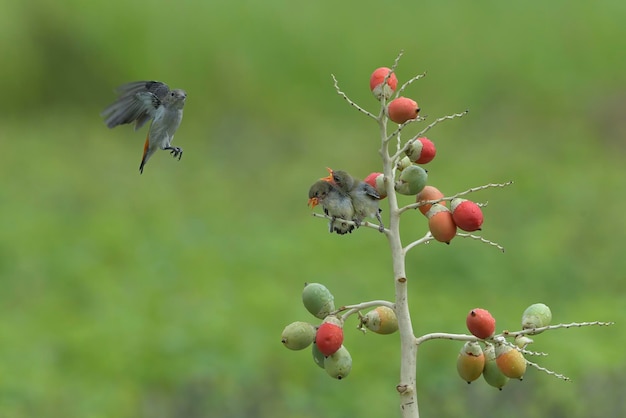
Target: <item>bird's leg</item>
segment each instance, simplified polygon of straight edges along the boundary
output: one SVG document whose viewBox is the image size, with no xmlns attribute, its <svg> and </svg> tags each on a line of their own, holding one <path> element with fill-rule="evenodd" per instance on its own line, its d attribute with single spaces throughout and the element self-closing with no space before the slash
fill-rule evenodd
<svg viewBox="0 0 626 418">
<path fill-rule="evenodd" d="M 170 152 L 174 157 L 174 158 L 178 157 L 179 161 L 182 157 L 183 152 L 182 148 L 178 147 L 173 147 L 169 146 L 162 149 L 167 150 L 171 151 Z"/>
<path fill-rule="evenodd" d="M 376 217 L 379 222 L 379 232 L 384 232 L 384 228 L 385 230 L 382 220 L 380 213 L 382 211 L 380 210 L 376 213 Z"/>
<path fill-rule="evenodd" d="M 330 221 L 329 224 L 329 232 L 332 234 L 334 231 L 334 225 L 336 219 L 338 219 L 334 216 L 332 216 Z"/>
</svg>

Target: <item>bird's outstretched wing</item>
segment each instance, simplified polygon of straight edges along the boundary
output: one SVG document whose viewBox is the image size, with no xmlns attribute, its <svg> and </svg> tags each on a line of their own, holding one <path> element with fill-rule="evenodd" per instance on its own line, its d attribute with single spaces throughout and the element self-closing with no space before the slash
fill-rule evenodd
<svg viewBox="0 0 626 418">
<path fill-rule="evenodd" d="M 106 125 L 110 128 L 120 125 L 135 122 L 135 130 L 140 128 L 149 120 L 153 117 L 156 110 L 160 103 L 160 100 L 168 94 L 169 88 L 165 83 L 154 81 L 137 81 L 120 86 L 116 90 L 119 96 L 117 100 L 106 108 L 100 115 L 105 118 Z"/>
</svg>

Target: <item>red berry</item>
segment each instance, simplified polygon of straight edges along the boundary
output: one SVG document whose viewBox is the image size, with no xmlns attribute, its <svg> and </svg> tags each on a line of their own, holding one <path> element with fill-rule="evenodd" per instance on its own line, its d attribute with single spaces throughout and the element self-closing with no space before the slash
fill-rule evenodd
<svg viewBox="0 0 626 418">
<path fill-rule="evenodd" d="M 390 102 L 387 108 L 387 112 L 389 119 L 396 123 L 401 124 L 406 122 L 409 120 L 417 118 L 420 109 L 419 108 L 417 102 L 411 99 L 404 97 L 398 97 Z"/>
<path fill-rule="evenodd" d="M 421 164 L 425 164 L 433 160 L 436 154 L 436 147 L 432 141 L 425 137 L 420 137 L 415 140 L 409 147 L 406 152 L 406 154 L 410 159 L 416 163 Z"/>
<path fill-rule="evenodd" d="M 454 220 L 458 227 L 465 231 L 470 232 L 479 230 L 483 222 L 483 215 L 479 206 L 474 202 L 464 199 L 456 198 L 451 201 L 451 208 Z"/>
<path fill-rule="evenodd" d="M 326 356 L 329 356 L 336 352 L 342 346 L 343 340 L 343 331 L 341 327 L 335 324 L 328 322 L 320 324 L 315 337 L 315 342 L 319 351 Z"/>
<path fill-rule="evenodd" d="M 475 336 L 479 338 L 484 339 L 491 337 L 495 332 L 495 319 L 486 309 L 476 308 L 469 312 L 466 319 L 466 324 L 469 331 Z"/>
<path fill-rule="evenodd" d="M 384 173 L 374 172 L 367 176 L 364 180 L 364 182 L 372 186 L 379 193 L 380 199 L 384 199 L 387 195 L 386 190 L 384 183 Z"/>
<path fill-rule="evenodd" d="M 423 201 L 437 200 L 443 198 L 444 194 L 435 187 L 433 186 L 427 185 L 416 195 L 416 203 Z M 432 205 L 431 204 L 428 204 L 417 207 L 424 216 L 430 209 Z M 446 206 L 446 201 L 442 201 L 438 203 L 440 204 Z"/>
<path fill-rule="evenodd" d="M 375 70 L 372 74 L 370 78 L 370 89 L 379 101 L 383 96 L 388 100 L 396 89 L 398 81 L 396 75 L 393 73 L 389 76 L 385 85 L 382 84 L 386 76 L 390 73 L 390 69 L 386 67 L 380 67 Z"/>
<path fill-rule="evenodd" d="M 428 218 L 429 229 L 434 238 L 438 241 L 448 243 L 456 236 L 456 225 L 453 220 L 452 215 L 448 208 L 440 204 L 433 204 L 432 206 L 426 214 Z"/>
</svg>

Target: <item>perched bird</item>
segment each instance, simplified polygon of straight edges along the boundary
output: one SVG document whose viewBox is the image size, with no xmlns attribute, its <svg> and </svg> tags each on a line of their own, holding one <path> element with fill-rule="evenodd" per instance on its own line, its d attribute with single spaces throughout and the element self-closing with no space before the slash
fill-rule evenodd
<svg viewBox="0 0 626 418">
<path fill-rule="evenodd" d="M 175 157 L 182 158 L 183 150 L 179 147 L 172 147 L 171 142 L 182 120 L 183 110 L 187 94 L 184 90 L 176 89 L 170 90 L 165 83 L 154 81 L 136 81 L 121 86 L 117 89 L 118 99 L 104 110 L 101 114 L 105 119 L 105 123 L 110 129 L 120 125 L 135 122 L 135 130 L 141 128 L 148 120 L 152 119 L 144 147 L 143 155 L 139 169 L 141 174 L 149 158 L 159 149 L 168 150 Z"/>
<path fill-rule="evenodd" d="M 360 180 L 356 179 L 346 172 L 339 170 L 333 170 L 328 168 L 330 174 L 322 180 L 335 184 L 339 189 L 348 194 L 352 202 L 354 209 L 354 215 L 353 220 L 358 226 L 362 223 L 364 219 L 368 217 L 377 219 L 379 223 L 379 231 L 384 232 L 384 226 L 380 214 L 381 210 L 379 206 L 380 195 L 372 186 Z"/>
<path fill-rule="evenodd" d="M 331 217 L 329 224 L 329 233 L 336 232 L 341 235 L 352 232 L 354 225 L 342 221 L 347 220 L 352 220 L 354 213 L 352 202 L 348 195 L 340 190 L 337 186 L 326 181 L 319 180 L 310 187 L 308 204 L 313 208 L 320 203 L 325 214 Z"/>
</svg>

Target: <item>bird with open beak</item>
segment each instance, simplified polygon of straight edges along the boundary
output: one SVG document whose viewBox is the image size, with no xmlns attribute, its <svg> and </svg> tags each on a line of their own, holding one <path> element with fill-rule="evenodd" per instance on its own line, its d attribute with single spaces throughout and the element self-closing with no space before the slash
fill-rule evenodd
<svg viewBox="0 0 626 418">
<path fill-rule="evenodd" d="M 378 219 L 380 232 L 384 232 L 384 226 L 380 214 L 381 210 L 379 206 L 380 195 L 372 186 L 360 180 L 353 177 L 345 171 L 338 170 L 334 170 L 327 168 L 330 174 L 321 180 L 326 181 L 335 185 L 350 197 L 354 210 L 354 215 L 353 220 L 358 227 L 366 217 Z"/>
<path fill-rule="evenodd" d="M 353 224 L 344 222 L 345 220 L 352 221 L 354 214 L 354 209 L 350 197 L 333 184 L 323 180 L 319 180 L 310 187 L 308 205 L 312 208 L 318 205 L 321 205 L 325 214 L 331 217 L 329 224 L 329 233 L 335 232 L 341 235 L 352 232 L 355 227 Z"/>
</svg>

